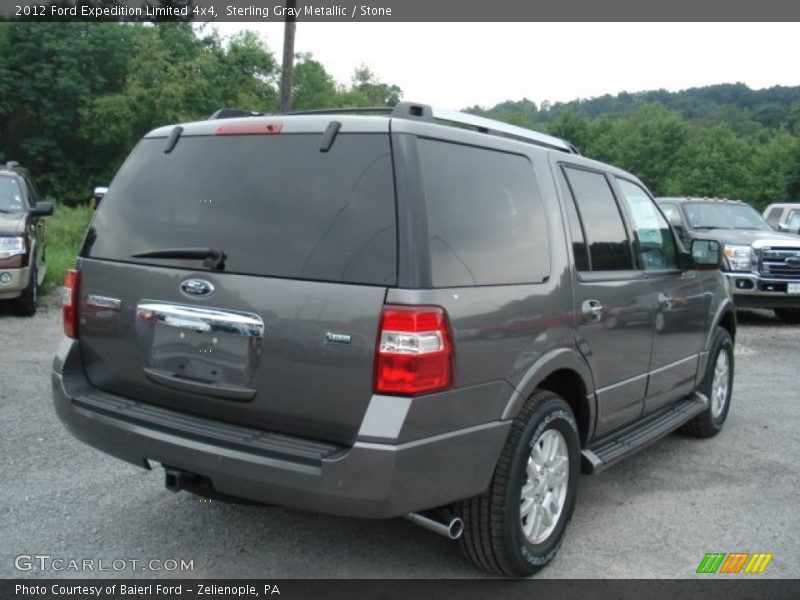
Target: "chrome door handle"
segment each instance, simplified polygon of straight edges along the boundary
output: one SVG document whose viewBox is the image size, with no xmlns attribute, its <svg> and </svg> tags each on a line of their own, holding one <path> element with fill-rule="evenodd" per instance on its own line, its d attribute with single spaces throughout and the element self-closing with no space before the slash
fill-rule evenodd
<svg viewBox="0 0 800 600">
<path fill-rule="evenodd" d="M 602 318 L 604 309 L 600 302 L 597 300 L 590 299 L 583 302 L 582 305 L 581 310 L 583 317 L 586 322 L 599 322 Z"/>
</svg>

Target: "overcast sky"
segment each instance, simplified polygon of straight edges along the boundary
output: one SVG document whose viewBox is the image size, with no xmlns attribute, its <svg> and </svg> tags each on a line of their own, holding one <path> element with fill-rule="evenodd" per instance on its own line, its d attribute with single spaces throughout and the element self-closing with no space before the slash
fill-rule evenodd
<svg viewBox="0 0 800 600">
<path fill-rule="evenodd" d="M 800 85 L 800 68 L 797 61 L 800 23 L 376 23 L 301 23 L 297 25 L 295 51 L 312 53 L 339 82 L 349 82 L 354 69 L 364 62 L 383 81 L 401 86 L 405 99 L 453 109 L 477 105 L 488 107 L 505 100 L 531 99 L 539 105 L 545 100 L 552 102 L 663 88 L 675 90 L 718 83 L 742 82 L 755 89 L 779 85 Z M 280 61 L 283 39 L 283 23 L 226 23 L 217 25 L 224 37 L 244 28 L 259 32 Z"/>
</svg>

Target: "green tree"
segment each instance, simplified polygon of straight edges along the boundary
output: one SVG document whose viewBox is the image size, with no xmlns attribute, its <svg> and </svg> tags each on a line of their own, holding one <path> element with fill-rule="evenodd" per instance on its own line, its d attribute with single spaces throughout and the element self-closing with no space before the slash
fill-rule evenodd
<svg viewBox="0 0 800 600">
<path fill-rule="evenodd" d="M 656 194 L 662 194 L 677 158 L 684 148 L 687 138 L 687 126 L 676 112 L 665 109 L 661 104 L 643 104 L 629 116 L 615 121 L 612 128 L 599 138 L 595 145 L 590 144 L 587 152 L 609 161 L 635 174 Z"/>
<path fill-rule="evenodd" d="M 685 195 L 719 197 L 746 199 L 753 185 L 752 163 L 755 149 L 752 144 L 736 136 L 732 129 L 725 124 L 712 127 L 698 128 L 692 131 L 685 146 L 676 158 L 675 167 L 665 183 L 663 192 L 670 195 Z"/>
<path fill-rule="evenodd" d="M 208 53 L 218 62 L 209 69 L 216 69 L 216 73 L 208 73 L 218 87 L 220 107 L 229 106 L 266 110 L 276 110 L 278 105 L 278 84 L 279 66 L 274 55 L 261 38 L 253 31 L 245 31 L 238 34 L 231 39 L 226 49 L 215 48 Z"/>
<path fill-rule="evenodd" d="M 751 174 L 750 187 L 746 194 L 742 197 L 762 211 L 771 202 L 783 201 L 796 195 L 790 196 L 792 187 L 797 185 L 800 172 L 800 137 L 792 135 L 785 131 L 781 131 L 772 137 L 768 142 L 755 147 L 750 168 Z"/>
<path fill-rule="evenodd" d="M 397 86 L 384 83 L 379 80 L 366 65 L 362 65 L 355 70 L 350 87 L 341 89 L 338 98 L 338 104 L 342 106 L 363 107 L 376 107 L 391 106 L 397 103 L 402 96 L 402 90 Z"/>
<path fill-rule="evenodd" d="M 587 114 L 570 109 L 564 111 L 555 119 L 547 124 L 546 128 L 548 132 L 573 144 L 580 152 L 585 154 L 592 144 L 592 124 Z"/>
<path fill-rule="evenodd" d="M 0 24 L 0 98 L 0 151 L 8 159 L 15 159 L 33 168 L 39 175 L 40 184 L 49 193 L 57 197 L 72 194 L 78 189 L 85 189 L 80 171 L 94 160 L 77 135 L 81 127 L 81 110 L 95 98 L 116 88 L 124 78 L 129 54 L 132 26 L 108 23 L 42 23 L 8 22 Z"/>
<path fill-rule="evenodd" d="M 298 110 L 332 107 L 338 106 L 338 92 L 336 83 L 332 76 L 325 70 L 322 64 L 314 59 L 311 53 L 298 54 L 294 69 L 293 86 L 293 107 Z"/>
</svg>

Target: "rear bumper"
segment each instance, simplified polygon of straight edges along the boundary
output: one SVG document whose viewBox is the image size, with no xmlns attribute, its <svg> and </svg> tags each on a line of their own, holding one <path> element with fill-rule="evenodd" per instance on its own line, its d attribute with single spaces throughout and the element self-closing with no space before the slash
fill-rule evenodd
<svg viewBox="0 0 800 600">
<path fill-rule="evenodd" d="M 0 300 L 17 298 L 28 285 L 30 276 L 30 267 L 16 268 L 4 268 L 0 267 L 0 277 L 5 273 L 10 274 L 10 279 L 7 283 L 3 283 L 0 279 Z"/>
<path fill-rule="evenodd" d="M 800 284 L 800 279 L 784 279 L 764 277 L 757 274 L 746 272 L 725 272 L 724 274 L 728 280 L 735 304 L 737 308 L 763 308 L 767 309 L 782 308 L 800 308 L 800 294 L 787 294 L 787 284 Z"/>
<path fill-rule="evenodd" d="M 56 358 L 52 379 L 55 409 L 68 430 L 79 440 L 126 461 L 145 467 L 152 461 L 209 478 L 216 492 L 248 499 L 331 514 L 372 518 L 388 518 L 448 504 L 483 492 L 488 486 L 510 426 L 510 421 L 497 421 L 403 443 L 356 442 L 352 447 L 332 447 L 306 440 L 282 438 L 280 451 L 264 442 L 231 444 L 212 432 L 221 425 L 208 420 L 206 429 L 198 418 L 160 409 L 162 423 L 137 417 L 137 406 L 148 412 L 147 405 L 102 393 L 106 402 L 105 408 L 88 400 L 99 395 L 83 375 L 76 343 L 65 339 Z M 236 428 L 224 427 L 229 442 Z"/>
</svg>

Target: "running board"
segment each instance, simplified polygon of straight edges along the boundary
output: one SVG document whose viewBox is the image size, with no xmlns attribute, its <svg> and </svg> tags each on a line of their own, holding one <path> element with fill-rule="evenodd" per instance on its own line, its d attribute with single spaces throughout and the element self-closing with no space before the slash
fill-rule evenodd
<svg viewBox="0 0 800 600">
<path fill-rule="evenodd" d="M 694 393 L 673 406 L 668 410 L 633 426 L 627 428 L 601 440 L 581 452 L 581 462 L 582 472 L 589 474 L 595 474 L 643 449 L 655 441 L 669 434 L 705 410 L 709 405 L 709 400 L 706 396 L 698 392 Z"/>
</svg>

